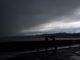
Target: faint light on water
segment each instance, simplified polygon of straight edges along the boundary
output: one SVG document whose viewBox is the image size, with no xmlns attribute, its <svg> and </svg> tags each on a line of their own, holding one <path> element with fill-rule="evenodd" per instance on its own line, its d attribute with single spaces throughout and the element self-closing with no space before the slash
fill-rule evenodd
<svg viewBox="0 0 80 60">
<path fill-rule="evenodd" d="M 80 39 L 80 38 L 55 38 L 55 40 L 76 40 Z"/>
</svg>

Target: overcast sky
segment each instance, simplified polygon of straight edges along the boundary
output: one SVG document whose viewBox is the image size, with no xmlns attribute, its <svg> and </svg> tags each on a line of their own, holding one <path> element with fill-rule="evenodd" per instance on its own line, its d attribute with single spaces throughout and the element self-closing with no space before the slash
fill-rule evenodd
<svg viewBox="0 0 80 60">
<path fill-rule="evenodd" d="M 80 32 L 80 0 L 3 0 L 0 2 L 1 4 L 1 12 L 0 27 L 0 31 L 1 29 L 0 34 L 1 32 L 0 36 L 11 35 L 16 35 L 21 34 L 26 35 L 30 33 L 31 34 L 47 33 L 63 32 L 70 32 L 68 33 Z"/>
</svg>

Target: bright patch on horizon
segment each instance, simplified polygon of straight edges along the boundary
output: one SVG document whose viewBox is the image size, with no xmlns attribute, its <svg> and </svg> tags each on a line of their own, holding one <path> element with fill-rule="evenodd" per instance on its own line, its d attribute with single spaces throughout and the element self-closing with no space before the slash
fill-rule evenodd
<svg viewBox="0 0 80 60">
<path fill-rule="evenodd" d="M 79 28 L 80 28 L 80 21 L 76 21 L 78 22 L 69 22 L 71 23 L 67 22 L 68 23 L 64 22 L 55 22 L 51 23 L 53 22 L 45 24 L 41 24 L 41 25 L 37 27 L 33 27 L 35 28 L 28 30 L 24 30 L 20 32 L 25 33 L 29 31 L 32 32 L 40 31 L 41 32 L 42 31 L 43 32 L 51 30 L 62 29 L 69 29 L 76 28 L 74 29 Z"/>
<path fill-rule="evenodd" d="M 54 30 L 66 29 L 70 30 L 68 29 L 73 29 L 80 28 L 80 9 L 79 9 L 75 10 L 75 11 L 72 15 L 67 17 L 63 16 L 58 18 L 54 20 L 54 18 L 52 21 L 42 24 L 39 25 L 29 29 L 25 29 L 20 31 L 20 33 L 34 32 L 38 31 L 36 32 L 40 31 L 38 32 L 44 32 Z M 78 29 L 78 31 L 79 31 L 79 30 Z"/>
</svg>

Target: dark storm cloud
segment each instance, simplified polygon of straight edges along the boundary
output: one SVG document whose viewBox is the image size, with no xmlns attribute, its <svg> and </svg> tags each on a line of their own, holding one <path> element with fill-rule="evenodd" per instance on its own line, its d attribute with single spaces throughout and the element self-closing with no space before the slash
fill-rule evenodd
<svg viewBox="0 0 80 60">
<path fill-rule="evenodd" d="M 3 31 L 4 35 L 10 34 L 14 34 L 21 30 L 30 28 L 38 25 L 41 24 L 54 20 L 52 21 L 56 21 L 55 19 L 62 16 L 67 16 L 71 15 L 74 11 L 75 9 L 79 8 L 79 3 L 80 1 L 78 0 L 3 0 L 3 8 L 4 6 L 3 10 L 4 8 L 3 14 L 4 12 L 3 18 L 4 16 L 3 21 L 2 27 L 4 27 L 4 33 Z"/>
<path fill-rule="evenodd" d="M 23 24 L 26 24 L 24 25 L 25 27 L 28 28 L 28 27 L 33 27 L 33 26 L 36 26 L 36 25 L 41 24 L 47 22 L 53 19 L 54 20 L 56 18 L 60 17 L 61 16 L 69 15 L 73 13 L 74 9 L 76 9 L 77 8 L 77 4 L 73 0 L 67 1 L 66 0 L 60 0 L 60 1 L 59 0 L 36 0 L 34 1 L 34 6 L 33 6 L 34 8 L 31 9 L 31 10 L 28 11 L 27 8 L 23 8 L 23 11 L 21 11 L 22 9 L 19 9 L 20 10 L 20 13 L 19 13 L 20 15 L 18 15 L 19 20 L 21 20 L 22 22 L 25 22 Z M 29 13 L 27 14 L 27 13 Z M 20 15 L 21 15 L 21 16 Z M 27 16 L 28 15 L 28 16 Z"/>
</svg>

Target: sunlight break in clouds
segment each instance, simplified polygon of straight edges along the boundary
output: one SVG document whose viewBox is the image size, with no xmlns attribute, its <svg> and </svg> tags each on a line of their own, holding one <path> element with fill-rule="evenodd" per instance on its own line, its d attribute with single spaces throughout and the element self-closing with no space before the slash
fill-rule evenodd
<svg viewBox="0 0 80 60">
<path fill-rule="evenodd" d="M 70 23 L 66 22 L 68 23 L 62 22 L 55 22 L 51 23 L 43 24 L 37 27 L 34 27 L 32 31 L 32 29 L 30 30 L 24 30 L 20 32 L 26 32 L 31 31 L 35 32 L 36 31 L 45 31 L 58 29 L 67 29 L 71 28 L 69 29 L 74 28 L 80 28 L 79 23 L 80 25 L 80 21 L 76 21 L 78 22 L 72 22 Z"/>
<path fill-rule="evenodd" d="M 72 29 L 76 28 L 74 29 L 79 28 L 80 28 L 80 23 L 79 19 L 80 21 L 79 15 L 80 17 L 80 9 L 76 9 L 72 15 L 70 16 L 63 16 L 56 19 L 55 20 L 57 21 L 51 20 L 53 21 L 42 24 L 39 25 L 34 27 L 27 30 L 25 29 L 20 31 L 21 33 L 34 32 L 39 31 L 40 32 L 44 32 L 52 30 L 54 30 L 59 29 L 57 30 L 62 29 L 69 29 L 67 30 Z M 79 31 L 79 30 L 78 29 L 78 31 Z M 75 32 L 76 32 L 76 31 L 75 30 Z"/>
</svg>

